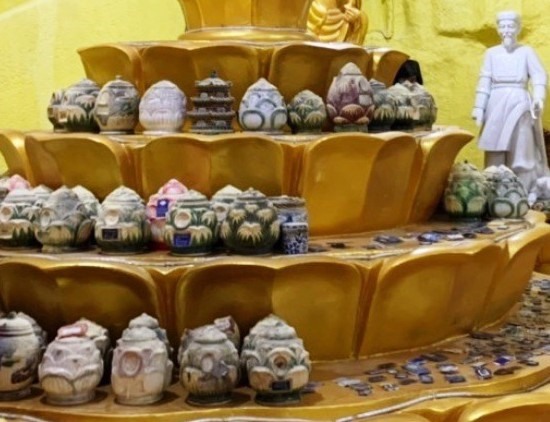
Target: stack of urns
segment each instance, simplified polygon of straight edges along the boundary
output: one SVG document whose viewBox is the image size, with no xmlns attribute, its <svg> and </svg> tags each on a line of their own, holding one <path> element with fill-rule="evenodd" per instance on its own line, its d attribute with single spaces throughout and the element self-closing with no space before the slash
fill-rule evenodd
<svg viewBox="0 0 550 422">
<path fill-rule="evenodd" d="M 308 383 L 311 366 L 308 353 L 304 348 L 302 340 L 297 337 L 295 330 L 278 317 L 270 315 L 251 329 L 250 333 L 244 340 L 239 357 L 240 339 L 238 326 L 231 317 L 216 319 L 213 324 L 185 331 L 182 337 L 178 357 L 180 368 L 180 381 L 188 393 L 187 400 L 189 404 L 201 406 L 216 406 L 232 401 L 232 391 L 237 385 L 242 374 L 246 375 L 250 385 L 256 392 L 256 402 L 266 405 L 284 405 L 299 402 L 301 391 Z"/>
<path fill-rule="evenodd" d="M 437 112 L 433 98 L 421 84 L 407 82 L 395 85 L 388 90 L 381 82 L 373 80 L 369 82 L 356 64 L 350 62 L 345 65 L 333 79 L 326 97 L 326 106 L 321 97 L 306 89 L 296 94 L 287 105 L 283 96 L 275 86 L 263 78 L 251 85 L 244 94 L 238 110 L 238 120 L 242 130 L 271 134 L 281 134 L 287 124 L 293 133 L 314 134 L 322 132 L 328 117 L 335 132 L 377 132 L 390 130 L 430 130 Z M 145 135 L 162 135 L 181 132 L 187 113 L 187 95 L 171 81 L 162 80 L 149 87 L 141 99 L 135 86 L 118 77 L 101 87 L 87 78 L 63 90 L 53 92 L 48 109 L 48 117 L 56 132 L 100 132 L 106 134 L 132 134 L 139 120 Z M 231 108 L 234 99 L 230 94 L 231 82 L 220 79 L 214 71 L 211 76 L 195 83 L 199 95 L 192 97 L 194 107 L 189 116 L 193 122 L 191 132 L 207 134 L 232 132 L 232 121 L 235 113 Z"/>
<path fill-rule="evenodd" d="M 464 220 L 480 219 L 486 216 L 489 218 L 522 219 L 529 210 L 528 196 L 522 184 L 512 170 L 503 165 L 489 167 L 481 173 L 474 164 L 466 162 L 454 164 L 450 174 L 444 196 L 444 202 L 445 210 L 451 217 Z"/>
</svg>

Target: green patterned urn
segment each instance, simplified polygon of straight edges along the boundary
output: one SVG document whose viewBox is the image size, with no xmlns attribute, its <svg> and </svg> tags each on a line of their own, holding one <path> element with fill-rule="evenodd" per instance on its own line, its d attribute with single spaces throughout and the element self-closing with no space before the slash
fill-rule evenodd
<svg viewBox="0 0 550 422">
<path fill-rule="evenodd" d="M 320 133 L 327 119 L 327 111 L 323 99 L 314 93 L 308 90 L 303 90 L 294 97 L 287 106 L 289 119 L 288 123 L 294 133 Z"/>
<path fill-rule="evenodd" d="M 231 251 L 239 254 L 250 255 L 267 254 L 271 252 L 279 237 L 280 229 L 280 222 L 275 208 L 265 195 L 258 191 L 253 189 L 248 190 L 239 195 L 231 207 L 226 218 L 221 227 L 220 234 L 227 248 Z"/>
<path fill-rule="evenodd" d="M 217 219 L 215 213 L 207 197 L 196 191 L 190 190 L 183 194 L 181 198 L 171 205 L 166 217 L 166 222 L 164 230 L 164 240 L 169 247 L 172 254 L 177 255 L 202 255 L 212 252 L 216 239 Z"/>
<path fill-rule="evenodd" d="M 495 218 L 505 218 L 518 219 L 523 218 L 529 209 L 528 196 L 522 184 L 512 170 L 502 164 L 501 166 L 492 166 L 485 169 L 483 173 L 486 179 L 488 200 L 487 209 L 489 216 Z"/>
<path fill-rule="evenodd" d="M 452 169 L 448 180 L 448 184 L 444 194 L 444 204 L 446 212 L 453 218 L 464 219 L 480 219 L 485 213 L 487 201 L 487 197 L 485 179 L 481 172 L 472 164 L 466 161 L 462 163 L 455 163 Z"/>
</svg>

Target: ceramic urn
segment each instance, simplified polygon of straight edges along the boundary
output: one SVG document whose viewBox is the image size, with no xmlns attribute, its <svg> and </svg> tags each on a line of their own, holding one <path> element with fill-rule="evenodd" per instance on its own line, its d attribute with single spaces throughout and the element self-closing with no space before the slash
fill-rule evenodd
<svg viewBox="0 0 550 422">
<path fill-rule="evenodd" d="M 56 405 L 72 405 L 81 404 L 91 401 L 95 396 L 95 390 L 101 380 L 103 373 L 103 362 L 100 351 L 92 339 L 86 336 L 86 327 L 83 323 L 59 328 L 57 338 L 48 345 L 39 368 L 39 378 L 41 386 L 45 393 L 47 402 Z"/>
<path fill-rule="evenodd" d="M 165 346 L 154 331 L 145 327 L 135 327 L 124 330 L 122 338 L 117 341 L 117 346 L 114 351 L 113 356 L 111 379 L 112 388 L 118 403 L 128 405 L 144 405 L 154 403 L 161 399 L 165 390 L 169 385 L 171 380 L 173 365 L 170 360 Z"/>
<path fill-rule="evenodd" d="M 14 313 L 10 313 L 0 319 L 0 400 L 14 400 L 23 398 L 30 395 L 31 391 L 30 387 L 36 375 L 36 371 L 40 356 L 40 340 L 36 334 L 30 321 Z"/>
<path fill-rule="evenodd" d="M 68 132 L 97 132 L 99 128 L 93 116 L 93 111 L 100 88 L 98 84 L 89 79 L 83 79 L 65 90 L 62 103 L 59 109 L 59 123 L 63 125 Z"/>
<path fill-rule="evenodd" d="M 151 227 L 151 234 L 153 246 L 158 249 L 166 249 L 167 245 L 164 241 L 164 231 L 166 219 L 166 216 L 171 205 L 184 196 L 182 195 L 188 191 L 187 187 L 176 179 L 172 179 L 160 188 L 156 194 L 151 195 L 147 203 L 147 207 L 146 211 Z"/>
<path fill-rule="evenodd" d="M 335 132 L 353 131 L 368 132 L 368 125 L 372 118 L 375 109 L 373 95 L 373 91 L 368 81 L 356 64 L 350 62 L 344 66 L 336 77 L 334 77 L 327 95 L 327 106 L 328 114 L 334 125 Z"/>
<path fill-rule="evenodd" d="M 239 359 L 237 349 L 224 333 L 211 324 L 194 330 L 187 347 L 181 352 L 180 369 L 180 381 L 188 393 L 187 400 L 188 404 L 203 406 L 214 406 L 231 401 L 232 392 L 239 379 Z"/>
<path fill-rule="evenodd" d="M 482 172 L 486 179 L 487 191 L 487 210 L 490 217 L 497 218 L 507 218 L 516 219 L 523 218 L 529 209 L 528 196 L 522 184 L 512 170 L 503 165 L 497 166 L 492 166 L 487 168 Z"/>
<path fill-rule="evenodd" d="M 437 118 L 437 108 L 433 96 L 420 84 L 416 82 L 413 83 L 406 81 L 402 84 L 410 90 L 411 94 L 411 100 L 414 111 L 414 119 L 413 124 L 416 129 L 430 131 Z"/>
<path fill-rule="evenodd" d="M 480 171 L 472 164 L 466 161 L 453 164 L 452 168 L 444 194 L 444 206 L 446 211 L 451 217 L 461 219 L 480 219 L 485 213 L 487 201 L 487 196 L 485 179 Z"/>
<path fill-rule="evenodd" d="M 129 82 L 125 81 L 118 75 L 115 80 L 109 82 L 103 86 L 98 95 L 93 112 L 93 115 L 100 129 L 100 132 L 106 134 L 122 134 L 133 133 L 134 129 L 138 122 L 139 104 L 139 94 L 134 85 Z"/>
<path fill-rule="evenodd" d="M 390 131 L 395 121 L 397 113 L 397 102 L 393 94 L 386 87 L 384 83 L 371 78 L 370 83 L 373 90 L 373 98 L 375 107 L 372 120 L 369 124 L 369 132 L 374 133 Z"/>
<path fill-rule="evenodd" d="M 278 240 L 280 231 L 280 222 L 275 208 L 265 195 L 258 191 L 253 189 L 249 189 L 237 197 L 237 198 L 231 206 L 226 218 L 221 226 L 220 235 L 226 246 L 230 251 L 240 254 L 247 255 L 258 255 L 270 253 Z"/>
<path fill-rule="evenodd" d="M 49 104 L 47 108 L 47 112 L 48 120 L 52 123 L 54 132 L 62 133 L 67 131 L 64 126 L 60 121 L 60 110 L 62 103 L 65 91 L 62 89 L 56 91 L 52 93 Z"/>
<path fill-rule="evenodd" d="M 320 133 L 327 119 L 327 111 L 324 103 L 321 97 L 308 90 L 305 90 L 298 93 L 290 102 L 287 107 L 288 111 L 288 123 L 291 128 L 293 133 Z"/>
<path fill-rule="evenodd" d="M 87 214 L 95 221 L 99 212 L 100 204 L 99 200 L 95 196 L 92 192 L 80 185 L 73 187 L 72 189 L 82 203 Z"/>
<path fill-rule="evenodd" d="M 152 330 L 156 334 L 158 339 L 163 342 L 166 348 L 169 359 L 172 354 L 173 350 L 168 339 L 166 330 L 160 327 L 159 322 L 157 319 L 143 312 L 141 315 L 131 320 L 129 324 L 129 328 L 133 328 L 144 327 Z"/>
<path fill-rule="evenodd" d="M 0 179 L 0 188 L 4 189 L 9 192 L 15 189 L 31 189 L 31 186 L 29 182 L 18 174 L 16 174 L 9 177 L 4 177 Z"/>
<path fill-rule="evenodd" d="M 164 232 L 164 238 L 172 254 L 177 255 L 201 255 L 211 253 L 217 238 L 217 221 L 215 212 L 211 209 L 211 204 L 205 196 L 194 190 L 190 190 L 171 206 L 166 218 L 166 224 Z"/>
<path fill-rule="evenodd" d="M 93 229 L 93 222 L 86 210 L 83 203 L 79 200 L 77 195 L 70 189 L 66 187 L 62 187 L 51 194 L 49 198 L 45 202 L 39 212 L 38 218 L 35 224 L 35 235 L 37 239 L 42 245 L 42 251 L 48 253 L 58 253 L 74 251 L 83 248 L 87 246 Z"/>
<path fill-rule="evenodd" d="M 391 128 L 393 130 L 412 130 L 414 126 L 415 114 L 415 109 L 412 102 L 412 95 L 410 90 L 404 85 L 400 83 L 396 83 L 395 85 L 391 86 L 388 90 L 395 100 L 397 104 L 396 116 Z"/>
<path fill-rule="evenodd" d="M 139 105 L 139 120 L 141 124 L 145 129 L 144 133 L 154 135 L 180 132 L 183 126 L 186 113 L 186 109 L 187 99 L 184 93 L 173 83 L 167 80 L 163 80 L 151 86 L 144 94 Z"/>
<path fill-rule="evenodd" d="M 0 206 L 0 247 L 5 248 L 30 248 L 37 247 L 38 243 L 35 237 L 34 230 L 34 225 L 38 218 L 40 208 L 39 201 L 39 195 L 32 190 L 22 189 L 15 189 L 8 194 Z"/>
<path fill-rule="evenodd" d="M 280 132 L 287 121 L 287 108 L 283 97 L 277 88 L 265 79 L 261 78 L 247 89 L 240 104 L 238 115 L 239 123 L 244 131 L 257 131 L 275 133 Z"/>
<path fill-rule="evenodd" d="M 95 226 L 95 238 L 98 245 L 103 253 L 118 254 L 130 254 L 143 252 L 147 247 L 150 237 L 150 224 L 147 218 L 145 205 L 139 195 L 134 191 L 122 185 L 109 194 L 102 203 L 100 209 Z"/>
<path fill-rule="evenodd" d="M 304 348 L 303 341 L 297 337 L 294 329 L 286 324 L 279 324 L 265 329 L 264 333 L 255 339 L 253 349 L 249 350 L 246 362 L 249 384 L 256 392 L 255 400 L 260 404 L 269 405 L 284 405 L 298 402 L 300 398 L 300 391 L 308 384 L 311 367 L 311 363 L 308 352 Z"/>
</svg>

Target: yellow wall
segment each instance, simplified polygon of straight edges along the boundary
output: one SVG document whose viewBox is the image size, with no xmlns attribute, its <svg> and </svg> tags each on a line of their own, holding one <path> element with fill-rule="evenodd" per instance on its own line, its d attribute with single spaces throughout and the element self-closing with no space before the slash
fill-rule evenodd
<svg viewBox="0 0 550 422">
<path fill-rule="evenodd" d="M 520 41 L 534 47 L 546 68 L 550 71 L 550 25 L 546 22 L 550 12 L 550 1 L 512 0 L 364 0 L 364 6 L 369 13 L 370 25 L 366 43 L 370 45 L 389 46 L 407 53 L 414 59 L 420 61 L 425 86 L 434 96 L 439 107 L 438 124 L 458 125 L 477 134 L 478 129 L 470 118 L 479 71 L 485 49 L 500 42 L 495 30 L 495 13 L 502 10 L 516 10 L 522 14 L 523 28 Z M 462 151 L 461 158 L 466 158 L 482 166 L 482 154 L 473 142 Z M 542 123 L 550 127 L 550 101 L 548 100 Z"/>
<path fill-rule="evenodd" d="M 27 130 L 50 128 L 45 111 L 52 91 L 70 85 L 85 75 L 76 50 L 81 47 L 107 42 L 137 40 L 176 39 L 185 25 L 177 0 L 0 0 L 0 83 L 0 128 Z M 532 45 L 536 49 L 546 66 L 550 66 L 550 43 L 543 42 L 550 37 L 550 26 L 545 23 L 545 16 L 550 16 L 550 1 L 515 0 L 363 0 L 363 7 L 369 12 L 370 26 L 366 44 L 388 46 L 406 52 L 421 63 L 425 85 L 435 96 L 439 109 L 438 124 L 458 125 L 477 134 L 477 129 L 470 118 L 477 76 L 485 48 L 499 42 L 494 29 L 495 11 L 512 8 L 522 13 L 524 20 L 523 41 Z M 481 155 L 473 143 L 463 152 L 462 157 L 481 165 Z M 550 123 L 550 107 L 546 108 L 544 122 Z"/>
</svg>

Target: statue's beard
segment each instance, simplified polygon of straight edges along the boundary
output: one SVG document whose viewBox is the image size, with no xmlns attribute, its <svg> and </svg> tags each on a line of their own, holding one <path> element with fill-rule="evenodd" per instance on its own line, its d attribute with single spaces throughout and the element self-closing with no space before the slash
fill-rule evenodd
<svg viewBox="0 0 550 422">
<path fill-rule="evenodd" d="M 516 41 L 514 37 L 508 36 L 504 36 L 502 40 L 502 43 L 504 47 L 508 50 L 512 49 L 516 44 Z"/>
</svg>

